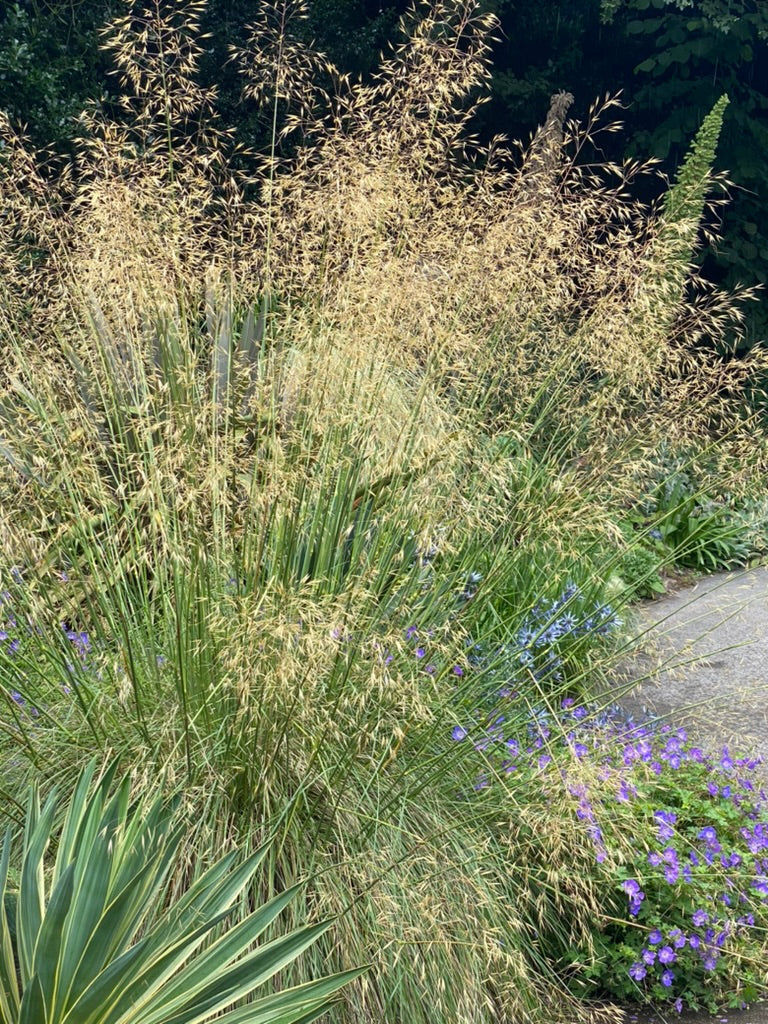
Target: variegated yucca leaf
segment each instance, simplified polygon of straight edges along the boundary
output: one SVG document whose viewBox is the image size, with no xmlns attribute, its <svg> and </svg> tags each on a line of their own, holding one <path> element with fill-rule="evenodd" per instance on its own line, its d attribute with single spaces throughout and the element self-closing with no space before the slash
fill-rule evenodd
<svg viewBox="0 0 768 1024">
<path fill-rule="evenodd" d="M 183 833 L 174 804 L 159 797 L 132 801 L 127 778 L 115 785 L 116 763 L 94 783 L 95 761 L 78 778 L 61 830 L 54 832 L 58 796 L 54 790 L 41 808 L 37 787 L 32 788 L 26 814 L 17 888 L 8 883 L 13 858 L 11 829 L 7 831 L 0 855 L 0 972 L 0 1023 L 9 1024 L 203 1024 L 213 1018 L 231 1024 L 296 1024 L 315 1020 L 329 1009 L 336 991 L 363 972 L 352 970 L 252 1000 L 253 993 L 303 952 L 330 927 L 331 921 L 308 926 L 268 941 L 256 942 L 298 892 L 296 886 L 277 896 L 241 920 L 233 921 L 234 911 L 267 853 L 267 846 L 241 861 L 233 851 L 204 871 L 175 903 L 166 903 L 167 885 Z M 55 842 L 55 854 L 49 864 L 45 855 Z"/>
</svg>

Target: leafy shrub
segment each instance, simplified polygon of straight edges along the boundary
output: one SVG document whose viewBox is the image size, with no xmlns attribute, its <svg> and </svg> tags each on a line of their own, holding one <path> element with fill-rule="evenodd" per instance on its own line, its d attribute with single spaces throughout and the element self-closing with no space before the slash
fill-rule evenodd
<svg viewBox="0 0 768 1024">
<path fill-rule="evenodd" d="M 632 806 L 640 841 L 634 844 L 633 856 L 615 870 L 627 900 L 623 908 L 612 902 L 618 919 L 628 914 L 624 927 L 614 920 L 608 924 L 599 944 L 603 959 L 593 976 L 609 993 L 622 998 L 652 998 L 695 1008 L 733 1007 L 762 995 L 768 983 L 765 967 L 765 928 L 768 921 L 768 812 L 766 792 L 757 769 L 760 760 L 732 756 L 726 748 L 713 757 L 688 741 L 685 730 L 664 727 L 656 732 L 640 728 L 626 734 L 604 762 Z"/>
<path fill-rule="evenodd" d="M 659 572 L 665 560 L 658 552 L 636 540 L 632 545 L 622 552 L 616 566 L 617 571 L 628 592 L 628 597 L 650 598 L 664 593 L 666 588 Z"/>
<path fill-rule="evenodd" d="M 744 565 L 762 548 L 761 533 L 764 523 L 759 500 L 754 494 L 754 486 L 744 486 L 750 475 L 737 459 L 729 466 L 724 463 L 724 453 L 712 445 L 703 446 L 661 444 L 637 480 L 637 488 L 643 497 L 634 500 L 625 520 L 624 533 L 630 543 L 630 563 L 635 557 L 635 540 L 656 554 L 659 564 L 710 572 Z"/>
<path fill-rule="evenodd" d="M 696 490 L 685 473 L 669 477 L 651 498 L 654 508 L 654 519 L 677 564 L 686 567 L 710 571 L 744 565 L 753 549 L 744 522 L 725 502 L 715 500 Z"/>
</svg>

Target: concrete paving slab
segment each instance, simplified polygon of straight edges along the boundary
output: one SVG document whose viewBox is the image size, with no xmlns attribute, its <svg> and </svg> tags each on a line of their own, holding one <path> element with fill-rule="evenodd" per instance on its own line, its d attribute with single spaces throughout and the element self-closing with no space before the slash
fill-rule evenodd
<svg viewBox="0 0 768 1024">
<path fill-rule="evenodd" d="M 715 750 L 730 744 L 739 752 L 760 754 L 768 765 L 768 567 L 740 572 L 714 575 L 657 602 L 646 602 L 639 610 L 639 618 L 645 631 L 636 653 L 622 672 L 622 680 L 641 679 L 640 683 L 620 699 L 620 705 L 639 717 L 646 711 L 691 728 L 699 740 Z"/>
</svg>

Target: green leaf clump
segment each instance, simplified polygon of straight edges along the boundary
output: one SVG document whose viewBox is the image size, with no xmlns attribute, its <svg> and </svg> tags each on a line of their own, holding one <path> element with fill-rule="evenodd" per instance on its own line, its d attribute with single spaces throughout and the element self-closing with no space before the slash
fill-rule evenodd
<svg viewBox="0 0 768 1024">
<path fill-rule="evenodd" d="M 296 894 L 298 886 L 287 890 L 231 924 L 239 902 L 269 850 L 267 845 L 242 860 L 234 850 L 201 872 L 181 896 L 169 901 L 167 884 L 184 830 L 175 815 L 176 803 L 157 796 L 132 800 L 128 776 L 115 785 L 116 761 L 94 783 L 95 760 L 78 778 L 60 830 L 55 827 L 59 802 L 54 790 L 41 807 L 38 787 L 32 787 L 26 812 L 17 887 L 11 886 L 10 867 L 15 863 L 12 830 L 8 828 L 0 854 L 0 888 L 6 913 L 0 915 L 0 1021 L 4 1024 L 118 1024 L 199 1024 L 214 1019 L 235 1024 L 285 1024 L 315 1020 L 329 1009 L 332 995 L 363 972 L 354 970 L 251 1000 L 252 995 L 328 930 L 330 921 L 311 925 L 257 945 L 257 941 Z M 45 855 L 51 845 L 56 850 L 49 865 Z"/>
</svg>

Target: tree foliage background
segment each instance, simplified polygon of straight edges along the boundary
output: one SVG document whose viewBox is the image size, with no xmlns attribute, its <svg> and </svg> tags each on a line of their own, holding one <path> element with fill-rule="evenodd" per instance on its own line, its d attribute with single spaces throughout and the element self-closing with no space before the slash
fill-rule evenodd
<svg viewBox="0 0 768 1024">
<path fill-rule="evenodd" d="M 491 102 L 484 107 L 478 130 L 486 137 L 500 132 L 525 141 L 544 118 L 551 94 L 563 89 L 575 95 L 574 116 L 584 116 L 594 98 L 621 90 L 626 107 L 626 132 L 601 138 L 602 158 L 657 156 L 666 174 L 672 177 L 702 119 L 723 92 L 730 98 L 715 169 L 726 170 L 733 184 L 724 217 L 722 242 L 702 254 L 704 276 L 725 286 L 768 284 L 768 5 L 761 0 L 581 0 L 543 0 L 522 4 L 509 0 L 485 0 L 486 7 L 498 15 L 503 30 L 495 44 Z M 99 28 L 124 6 L 124 0 L 11 0 L 0 11 L 0 107 L 25 124 L 34 143 L 65 151 L 77 128 L 76 116 L 89 99 L 108 104 L 113 91 L 108 57 L 100 50 Z M 403 0 L 312 0 L 305 31 L 341 70 L 366 79 L 375 73 L 381 52 L 397 37 L 398 21 L 409 4 Z M 241 81 L 230 58 L 230 46 L 245 44 L 248 24 L 256 15 L 260 0 L 208 0 L 207 23 L 210 47 L 202 68 L 209 82 L 217 87 L 223 121 L 234 126 L 242 143 L 258 146 L 265 131 L 251 106 L 240 98 Z M 748 308 L 747 346 L 768 339 L 766 301 Z"/>
</svg>

